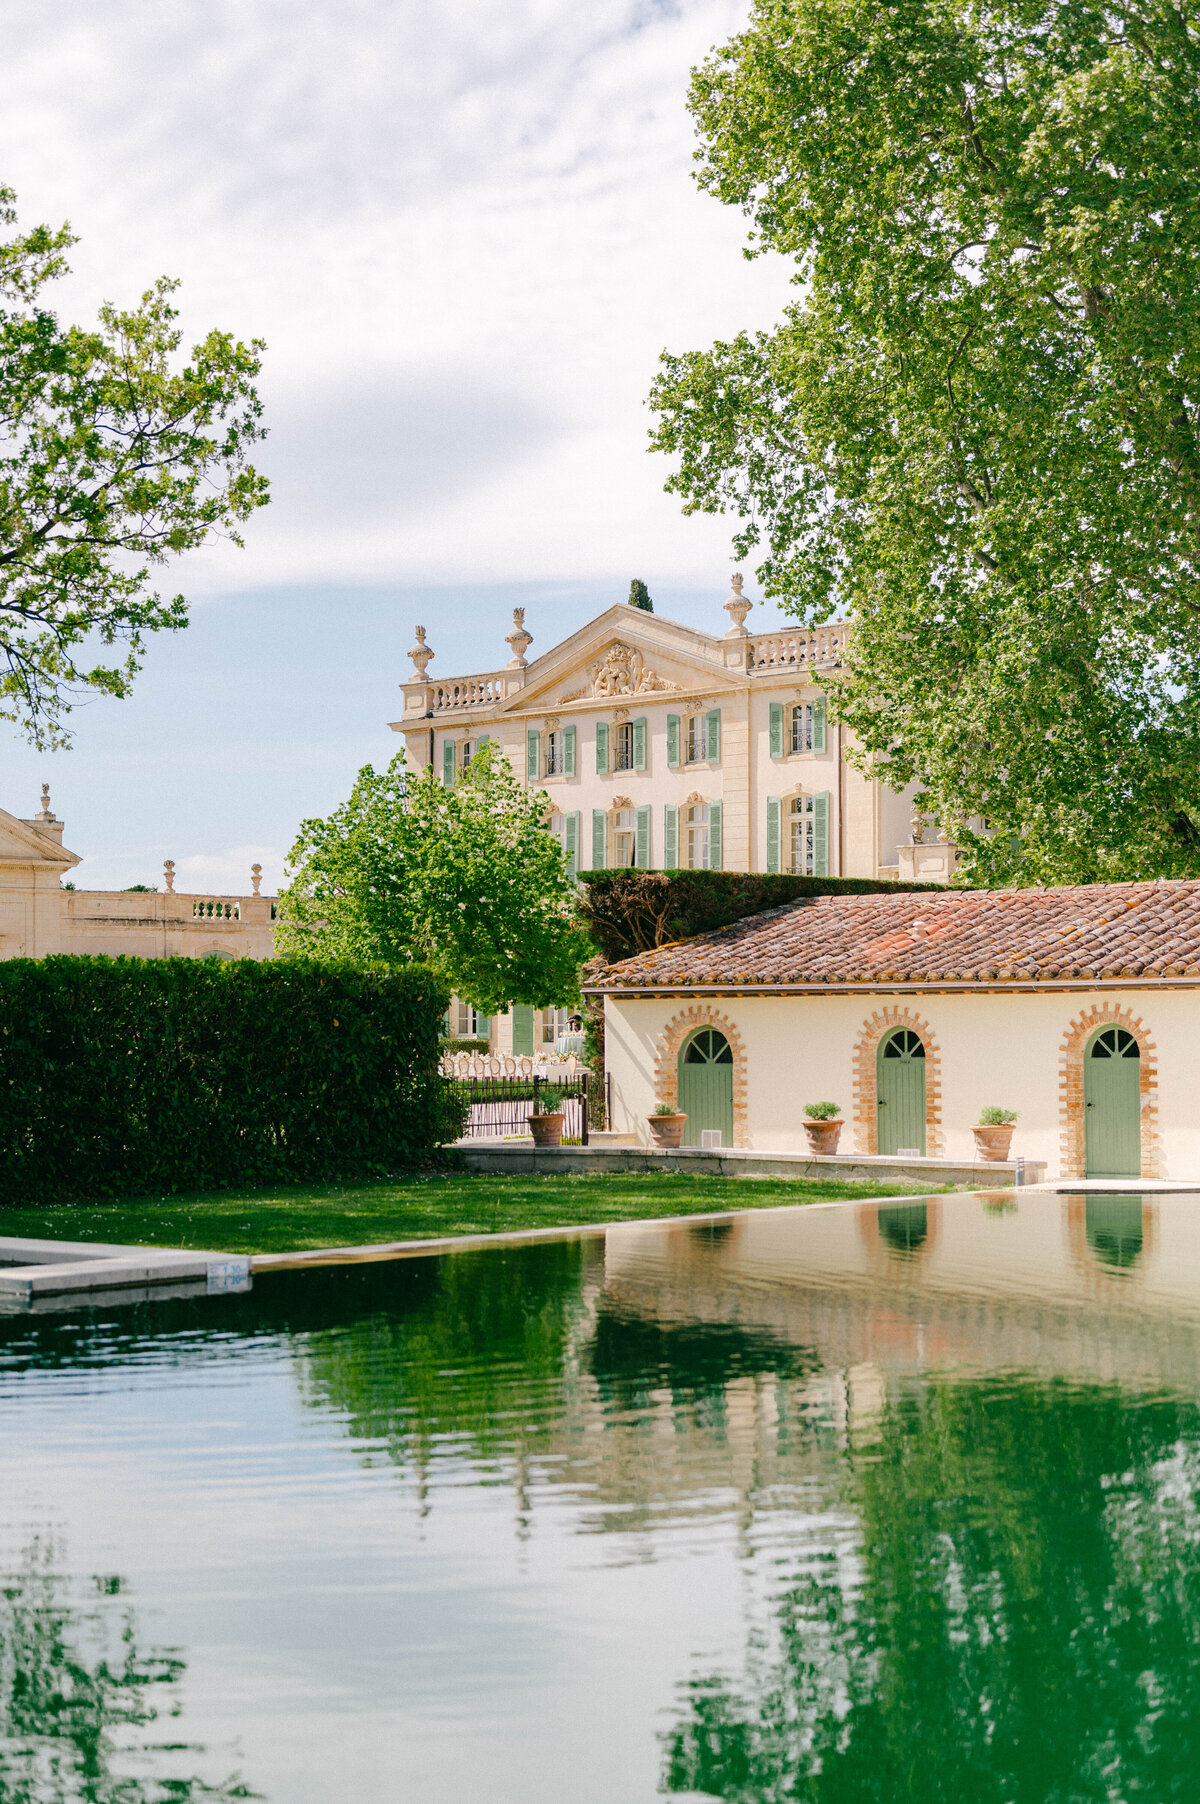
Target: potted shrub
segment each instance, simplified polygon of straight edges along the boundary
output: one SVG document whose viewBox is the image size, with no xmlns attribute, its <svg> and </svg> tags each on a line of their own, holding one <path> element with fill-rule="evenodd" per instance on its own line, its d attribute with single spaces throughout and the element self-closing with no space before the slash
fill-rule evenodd
<svg viewBox="0 0 1200 1804">
<path fill-rule="evenodd" d="M 647 1118 L 656 1147 L 662 1150 L 677 1150 L 680 1145 L 684 1126 L 687 1120 L 687 1114 L 668 1104 L 660 1103 L 653 1114 Z"/>
<path fill-rule="evenodd" d="M 533 1108 L 529 1118 L 529 1128 L 536 1146 L 561 1147 L 564 1119 L 562 1104 L 563 1097 L 561 1089 L 551 1085 L 543 1085 L 535 1089 Z"/>
<path fill-rule="evenodd" d="M 1008 1160 L 1014 1129 L 1014 1125 L 1018 1117 L 1017 1111 L 989 1105 L 981 1110 L 978 1124 L 972 1128 L 977 1153 L 984 1161 L 997 1162 Z"/>
<path fill-rule="evenodd" d="M 836 1153 L 841 1130 L 844 1124 L 837 1103 L 825 1101 L 805 1105 L 803 1123 L 811 1152 L 818 1155 L 831 1155 Z"/>
</svg>

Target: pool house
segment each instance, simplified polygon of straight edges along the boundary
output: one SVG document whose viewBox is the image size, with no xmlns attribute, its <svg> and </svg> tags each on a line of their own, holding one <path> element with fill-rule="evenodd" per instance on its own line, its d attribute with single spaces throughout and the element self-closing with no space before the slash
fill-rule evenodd
<svg viewBox="0 0 1200 1804">
<path fill-rule="evenodd" d="M 803 1110 L 810 1103 L 835 1102 L 845 1122 L 840 1152 L 969 1160 L 974 1157 L 973 1127 L 988 1106 L 1017 1111 L 1013 1154 L 1045 1164 L 1047 1176 L 1200 1180 L 1200 881 L 1160 881 L 1023 890 L 824 897 L 796 902 L 713 933 L 645 953 L 609 967 L 590 988 L 604 999 L 612 1129 L 627 1139 L 649 1145 L 648 1116 L 664 1104 L 687 1112 L 684 1146 L 719 1145 L 758 1151 L 806 1151 Z"/>
</svg>

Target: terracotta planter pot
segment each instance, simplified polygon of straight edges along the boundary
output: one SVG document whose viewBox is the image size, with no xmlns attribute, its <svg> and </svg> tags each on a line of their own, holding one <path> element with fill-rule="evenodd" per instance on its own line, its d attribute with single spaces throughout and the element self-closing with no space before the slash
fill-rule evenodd
<svg viewBox="0 0 1200 1804">
<path fill-rule="evenodd" d="M 652 1115 L 647 1117 L 655 1144 L 660 1150 L 674 1150 L 679 1148 L 684 1127 L 688 1118 L 686 1113 L 677 1112 L 671 1115 Z"/>
<path fill-rule="evenodd" d="M 835 1119 L 815 1121 L 806 1119 L 803 1123 L 808 1142 L 810 1152 L 819 1155 L 830 1155 L 836 1153 L 839 1139 L 844 1123 L 842 1119 Z"/>
<path fill-rule="evenodd" d="M 986 1125 L 978 1124 L 972 1128 L 978 1155 L 983 1161 L 998 1162 L 1008 1160 L 1015 1124 Z"/>
<path fill-rule="evenodd" d="M 536 1146 L 557 1147 L 561 1145 L 564 1120 L 564 1112 L 559 1112 L 534 1115 L 529 1116 L 529 1127 Z"/>
</svg>

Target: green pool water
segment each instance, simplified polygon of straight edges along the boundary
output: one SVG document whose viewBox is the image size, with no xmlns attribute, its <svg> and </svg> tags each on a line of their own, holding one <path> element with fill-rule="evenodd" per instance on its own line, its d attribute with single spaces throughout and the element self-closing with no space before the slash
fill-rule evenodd
<svg viewBox="0 0 1200 1804">
<path fill-rule="evenodd" d="M 1200 1782 L 1200 1196 L 993 1196 L 757 1212 L 716 1224 L 656 1224 L 526 1246 L 257 1277 L 251 1293 L 0 1317 L 0 1801 L 9 1804 L 143 1804 L 256 1797 L 278 1803 L 635 1804 L 655 1798 L 829 1804 L 1109 1804 L 1195 1798 Z"/>
</svg>

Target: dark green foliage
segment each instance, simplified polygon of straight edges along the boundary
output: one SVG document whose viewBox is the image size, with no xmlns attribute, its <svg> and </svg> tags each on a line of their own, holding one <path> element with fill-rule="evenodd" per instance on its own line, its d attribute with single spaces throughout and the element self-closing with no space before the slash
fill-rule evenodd
<svg viewBox="0 0 1200 1804">
<path fill-rule="evenodd" d="M 942 886 L 877 880 L 695 870 L 659 872 L 639 870 L 580 871 L 580 913 L 597 946 L 609 962 L 722 927 L 746 917 L 806 896 L 911 892 L 936 889 Z"/>
<path fill-rule="evenodd" d="M 480 1038 L 445 1038 L 440 1043 L 440 1050 L 443 1054 L 463 1052 L 487 1054 L 489 1050 L 489 1040 Z"/>
<path fill-rule="evenodd" d="M 422 967 L 386 973 L 297 961 L 157 960 L 56 957 L 0 962 L 0 1203 L 11 1204 L 383 1175 L 418 1160 L 459 1131 L 454 1095 L 437 1073 L 439 1029 L 447 994 Z"/>
<path fill-rule="evenodd" d="M 628 604 L 633 607 L 653 613 L 653 604 L 647 586 L 643 580 L 634 578 L 631 583 Z"/>
</svg>

